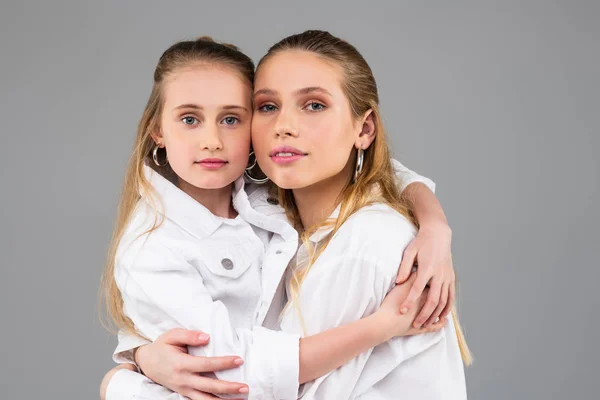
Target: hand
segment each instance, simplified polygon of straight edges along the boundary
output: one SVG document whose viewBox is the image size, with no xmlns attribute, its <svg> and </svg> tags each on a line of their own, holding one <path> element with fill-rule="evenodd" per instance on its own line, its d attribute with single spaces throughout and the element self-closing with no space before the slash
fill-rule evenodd
<svg viewBox="0 0 600 400">
<path fill-rule="evenodd" d="M 106 394 L 109 382 L 112 378 L 119 370 L 124 369 L 128 369 L 132 371 L 137 372 L 137 370 L 134 365 L 130 364 L 120 364 L 109 371 L 104 377 L 101 383 L 100 390 L 100 400 L 106 400 Z"/>
<path fill-rule="evenodd" d="M 224 381 L 198 375 L 202 372 L 211 372 L 235 368 L 244 363 L 238 356 L 214 357 L 198 357 L 187 354 L 187 346 L 199 346 L 206 345 L 210 337 L 202 332 L 182 329 L 174 329 L 158 337 L 155 342 L 138 348 L 135 354 L 135 361 L 146 376 L 155 382 L 167 388 L 193 400 L 217 398 L 207 393 L 220 394 L 248 394 L 248 386 L 244 384 Z"/>
<path fill-rule="evenodd" d="M 410 289 L 414 284 L 417 277 L 415 273 L 412 273 L 407 281 L 394 287 L 386 296 L 380 307 L 376 313 L 382 315 L 381 319 L 384 324 L 389 327 L 389 337 L 402 336 L 407 336 L 439 331 L 448 323 L 446 318 L 441 319 L 426 327 L 415 328 L 412 324 L 417 313 L 426 301 L 428 289 L 424 290 L 422 295 L 417 298 L 415 306 L 405 314 L 400 313 L 400 309 L 399 304 L 403 303 L 409 294 Z"/>
<path fill-rule="evenodd" d="M 411 290 L 401 307 L 401 312 L 405 313 L 412 309 L 416 301 L 421 295 L 429 284 L 427 301 L 412 325 L 416 328 L 423 326 L 428 327 L 436 321 L 445 319 L 453 308 L 455 300 L 455 274 L 452 261 L 451 248 L 451 241 L 452 235 L 450 227 L 445 223 L 423 224 L 416 237 L 405 250 L 396 282 L 401 283 L 406 281 L 414 265 L 418 265 L 417 278 L 413 285 Z"/>
</svg>

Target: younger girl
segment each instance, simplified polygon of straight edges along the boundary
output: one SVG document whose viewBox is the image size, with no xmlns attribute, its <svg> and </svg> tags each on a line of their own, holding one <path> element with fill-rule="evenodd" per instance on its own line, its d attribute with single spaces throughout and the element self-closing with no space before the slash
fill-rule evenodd
<svg viewBox="0 0 600 400">
<path fill-rule="evenodd" d="M 280 208 L 267 202 L 267 193 L 263 190 L 253 192 L 249 200 L 241 176 L 249 163 L 252 105 L 253 64 L 249 58 L 233 48 L 204 39 L 176 43 L 162 55 L 155 72 L 153 89 L 141 121 L 127 176 L 115 234 L 104 282 L 113 319 L 123 331 L 138 334 L 152 341 L 173 328 L 197 329 L 211 334 L 213 338 L 207 346 L 190 348 L 190 354 L 203 356 L 240 355 L 239 368 L 215 373 L 218 378 L 247 383 L 238 390 L 242 394 L 249 393 L 249 398 L 296 399 L 299 384 L 313 380 L 331 371 L 361 353 L 395 336 L 422 332 L 409 329 L 415 314 L 398 315 L 389 311 L 401 303 L 391 296 L 392 305 L 358 321 L 301 339 L 298 333 L 289 334 L 274 330 L 284 301 L 281 279 L 298 246 L 298 234 L 288 223 Z M 133 390 L 139 397 L 156 398 L 155 386 L 141 379 Z M 119 385 L 117 379 L 109 387 L 108 398 L 117 398 L 133 385 Z M 193 399 L 201 395 L 197 390 L 181 393 Z M 402 301 L 408 294 L 404 285 L 397 289 Z M 200 385 L 209 378 L 196 376 Z M 121 345 L 120 350 L 128 350 L 136 346 Z M 413 173 L 407 171 L 408 180 L 414 180 Z M 438 330 L 441 322 L 428 330 Z"/>
</svg>

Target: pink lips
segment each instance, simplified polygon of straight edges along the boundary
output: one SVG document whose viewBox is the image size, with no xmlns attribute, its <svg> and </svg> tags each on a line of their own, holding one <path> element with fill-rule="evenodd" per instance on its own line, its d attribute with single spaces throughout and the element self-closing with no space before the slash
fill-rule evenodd
<svg viewBox="0 0 600 400">
<path fill-rule="evenodd" d="M 196 163 L 207 169 L 217 169 L 221 168 L 228 163 L 227 162 L 227 161 L 221 159 L 215 158 L 207 158 L 196 162 Z"/>
<path fill-rule="evenodd" d="M 306 156 L 308 154 L 291 146 L 278 146 L 272 150 L 269 154 L 270 158 L 277 164 L 287 164 L 292 163 Z"/>
</svg>

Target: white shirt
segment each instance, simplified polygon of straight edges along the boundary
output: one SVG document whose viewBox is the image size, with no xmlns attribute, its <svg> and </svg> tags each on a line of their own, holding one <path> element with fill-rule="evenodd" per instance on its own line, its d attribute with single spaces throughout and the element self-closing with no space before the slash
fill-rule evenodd
<svg viewBox="0 0 600 400">
<path fill-rule="evenodd" d="M 153 170 L 145 166 L 146 177 L 159 195 L 153 202 L 146 193 L 142 197 L 124 234 L 117 252 L 115 264 L 115 279 L 123 297 L 124 311 L 142 335 L 152 341 L 162 334 L 176 327 L 199 330 L 210 334 L 212 338 L 207 346 L 189 348 L 189 354 L 207 356 L 239 355 L 245 362 L 240 368 L 216 372 L 218 379 L 247 383 L 253 393 L 251 398 L 292 398 L 297 392 L 299 341 L 298 335 L 291 335 L 261 327 L 287 264 L 297 250 L 297 233 L 285 220 L 259 213 L 250 207 L 242 178 L 235 182 L 233 204 L 240 215 L 234 219 L 217 218 L 203 206 Z M 164 217 L 158 228 L 148 234 L 157 216 L 156 209 L 161 210 Z M 146 396 L 147 386 L 141 384 L 139 396 Z M 265 251 L 266 242 L 270 247 Z M 263 274 L 261 268 L 268 272 Z"/>
<path fill-rule="evenodd" d="M 280 327 L 286 333 L 309 336 L 359 319 L 374 313 L 379 307 L 387 293 L 394 285 L 404 249 L 415 238 L 416 228 L 406 218 L 385 204 L 376 204 L 363 208 L 354 214 L 344 223 L 312 266 L 300 288 L 297 299 L 299 307 L 290 306 L 285 310 Z M 316 380 L 303 385 L 300 395 L 304 399 L 395 399 L 436 400 L 445 399 L 458 400 L 467 399 L 463 365 L 453 324 L 449 321 L 448 325 L 439 332 L 407 337 L 397 337 L 361 354 L 343 366 Z M 308 259 L 306 250 L 303 244 L 297 252 L 297 269 L 306 267 Z M 318 230 L 310 239 L 314 247 L 331 232 L 331 228 Z M 294 270 L 290 267 L 286 275 L 287 288 Z M 337 218 L 339 212 L 338 208 L 330 218 Z"/>
<path fill-rule="evenodd" d="M 142 234 L 152 225 L 156 207 L 145 195 L 137 208 L 117 254 L 115 277 L 123 296 L 125 313 L 131 318 L 140 332 L 150 340 L 175 327 L 201 330 L 212 335 L 209 346 L 190 348 L 190 354 L 207 356 L 238 355 L 246 361 L 240 368 L 215 373 L 218 379 L 247 383 L 250 388 L 249 399 L 295 399 L 298 392 L 299 334 L 273 331 L 278 328 L 277 319 L 286 301 L 282 280 L 285 269 L 298 247 L 298 233 L 287 223 L 282 207 L 268 203 L 266 190 L 258 189 L 247 196 L 241 179 L 236 181 L 232 202 L 240 216 L 232 221 L 216 217 L 200 204 L 146 166 L 145 171 L 153 187 L 158 191 L 164 223 L 149 235 Z M 107 400 L 138 398 L 172 400 L 185 398 L 154 383 L 140 374 L 124 370 L 115 374 L 108 387 Z M 129 351 L 148 342 L 132 335 L 120 334 L 114 357 L 117 362 L 131 362 Z M 403 187 L 417 181 L 425 183 L 434 191 L 435 183 L 394 162 Z M 403 251 L 397 250 L 398 261 Z"/>
</svg>

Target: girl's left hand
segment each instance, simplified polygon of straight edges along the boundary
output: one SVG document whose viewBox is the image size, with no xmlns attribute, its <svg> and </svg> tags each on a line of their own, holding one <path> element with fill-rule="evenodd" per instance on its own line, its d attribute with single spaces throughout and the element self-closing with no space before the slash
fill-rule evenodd
<svg viewBox="0 0 600 400">
<path fill-rule="evenodd" d="M 405 249 L 396 282 L 401 283 L 406 281 L 409 277 L 413 266 L 417 265 L 417 277 L 408 296 L 401 306 L 401 313 L 406 313 L 414 306 L 416 301 L 428 285 L 429 288 L 428 298 L 423 308 L 413 323 L 414 328 L 420 328 L 424 323 L 426 328 L 437 321 L 446 318 L 454 306 L 455 298 L 455 274 L 452 261 L 451 248 L 452 233 L 450 227 L 445 223 L 422 224 L 416 237 Z"/>
</svg>

